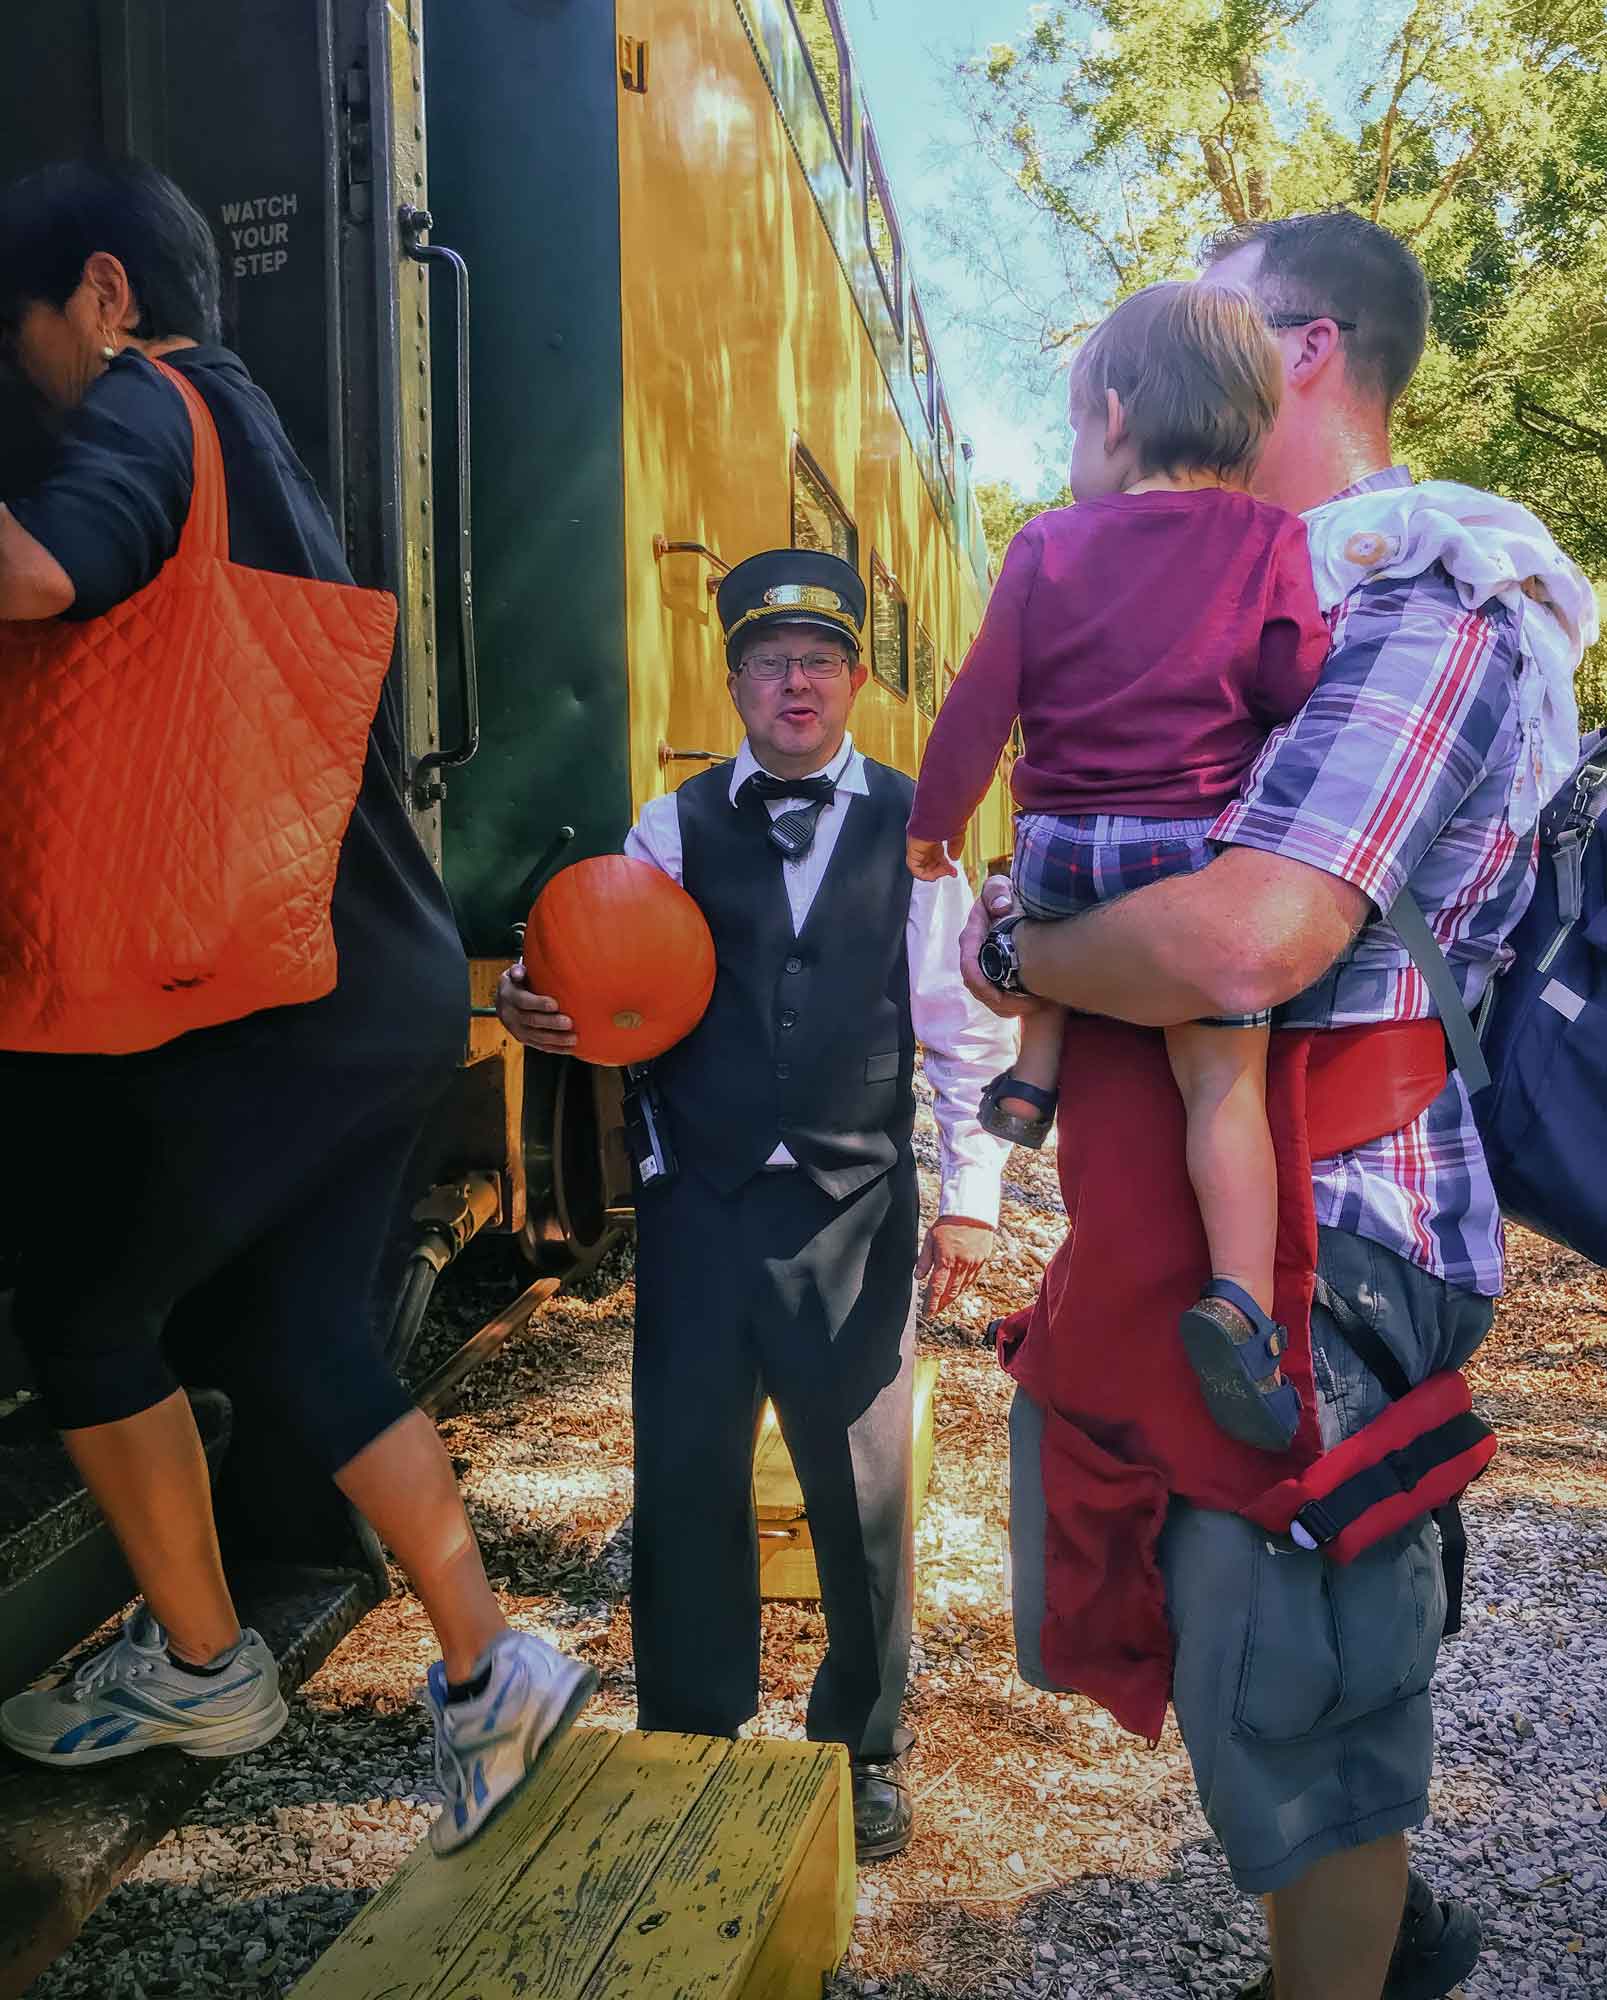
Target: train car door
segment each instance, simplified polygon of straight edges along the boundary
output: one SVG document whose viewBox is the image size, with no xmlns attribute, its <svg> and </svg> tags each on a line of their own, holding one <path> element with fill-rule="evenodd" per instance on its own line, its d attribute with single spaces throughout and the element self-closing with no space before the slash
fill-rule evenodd
<svg viewBox="0 0 1607 2000">
<path fill-rule="evenodd" d="M 403 610 L 397 669 L 407 714 L 409 766 L 438 747 L 431 539 L 430 334 L 426 272 L 408 257 L 398 211 L 426 207 L 420 0 L 112 0 L 12 0 L 13 48 L 27 54 L 0 69 L 0 182 L 51 160 L 98 152 L 140 154 L 170 174 L 208 217 L 221 248 L 226 336 L 271 398 L 342 531 L 358 579 L 394 590 Z M 24 480 L 39 454 L 27 407 L 13 386 L 0 410 L 0 493 Z M 420 826 L 439 859 L 439 809 L 421 800 Z"/>
</svg>

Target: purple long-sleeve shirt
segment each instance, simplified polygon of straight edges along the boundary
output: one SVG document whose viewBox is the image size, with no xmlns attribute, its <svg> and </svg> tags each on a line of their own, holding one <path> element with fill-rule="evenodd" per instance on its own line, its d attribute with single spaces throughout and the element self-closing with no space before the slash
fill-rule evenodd
<svg viewBox="0 0 1607 2000">
<path fill-rule="evenodd" d="M 1330 641 L 1313 589 L 1304 525 L 1297 517 L 1235 491 L 1200 489 L 1109 496 L 1037 516 L 1014 537 L 976 640 L 934 724 L 923 758 L 909 829 L 916 839 L 952 839 L 962 832 L 986 791 L 1018 716 L 1026 745 L 1011 774 L 1016 804 L 1028 811 L 1209 817 L 1232 801 L 1271 729 L 1291 719 L 1313 689 Z"/>
</svg>

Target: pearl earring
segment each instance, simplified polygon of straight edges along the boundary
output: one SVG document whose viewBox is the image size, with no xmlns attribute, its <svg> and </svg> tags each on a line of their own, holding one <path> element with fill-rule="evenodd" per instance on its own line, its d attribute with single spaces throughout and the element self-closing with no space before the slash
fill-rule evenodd
<svg viewBox="0 0 1607 2000">
<path fill-rule="evenodd" d="M 103 330 L 103 344 L 101 350 L 103 357 L 108 360 L 116 358 L 119 350 L 108 335 Z"/>
</svg>

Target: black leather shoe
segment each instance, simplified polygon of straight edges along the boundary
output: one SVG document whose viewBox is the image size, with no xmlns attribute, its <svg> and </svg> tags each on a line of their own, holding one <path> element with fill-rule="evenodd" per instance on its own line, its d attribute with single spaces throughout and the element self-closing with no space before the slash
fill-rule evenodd
<svg viewBox="0 0 1607 2000">
<path fill-rule="evenodd" d="M 1472 1969 L 1479 1956 L 1483 1933 L 1476 1910 L 1458 1899 L 1438 1899 L 1421 1876 L 1410 1870 L 1406 1905 L 1381 2000 L 1442 2000 Z M 1237 2000 L 1277 2000 L 1270 1967 L 1259 1979 L 1240 1989 Z"/>
<path fill-rule="evenodd" d="M 856 1859 L 860 1864 L 886 1859 L 906 1849 L 912 1836 L 913 1806 L 902 1759 L 881 1760 L 855 1759 L 852 1764 L 853 1801 Z"/>
</svg>

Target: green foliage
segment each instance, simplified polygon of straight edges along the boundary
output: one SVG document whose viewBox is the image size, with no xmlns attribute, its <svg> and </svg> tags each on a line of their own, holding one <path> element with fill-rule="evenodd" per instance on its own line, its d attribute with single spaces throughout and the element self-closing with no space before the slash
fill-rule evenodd
<svg viewBox="0 0 1607 2000">
<path fill-rule="evenodd" d="M 965 255 L 988 303 L 967 317 L 997 345 L 1002 335 L 1026 371 L 1077 337 L 1123 295 L 1156 279 L 1191 275 L 1201 243 L 1221 227 L 1315 209 L 1348 206 L 1398 232 L 1423 257 L 1435 294 L 1430 350 L 1397 415 L 1396 440 L 1420 476 L 1459 479 L 1522 499 L 1593 576 L 1607 580 L 1607 27 L 1599 0 L 1406 0 L 1344 127 L 1323 103 L 1309 75 L 1310 0 L 1088 0 L 1036 8 L 1021 36 L 960 67 L 957 78 L 983 157 L 1009 178 L 1017 223 L 1057 264 L 1053 282 L 1036 288 L 1025 273 L 1042 265 L 981 203 L 949 209 L 948 240 Z M 1607 647 L 1599 647 L 1581 677 L 1581 692 L 1607 722 Z"/>
<path fill-rule="evenodd" d="M 1010 541 L 1027 521 L 1047 510 L 1071 505 L 1073 496 L 1068 485 L 1052 496 L 1034 498 L 1024 495 L 1008 481 L 980 482 L 973 490 L 979 507 L 990 560 L 996 572 Z"/>
</svg>

